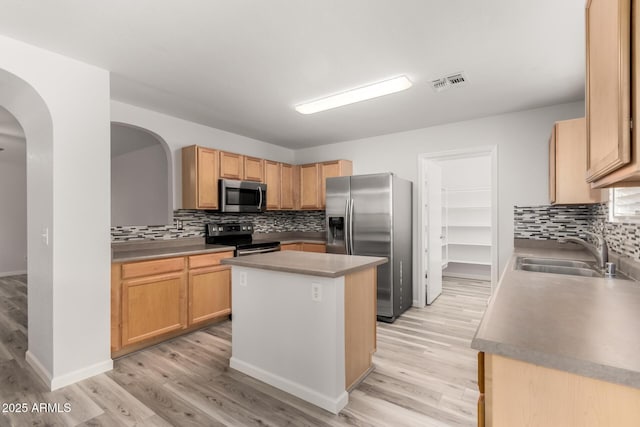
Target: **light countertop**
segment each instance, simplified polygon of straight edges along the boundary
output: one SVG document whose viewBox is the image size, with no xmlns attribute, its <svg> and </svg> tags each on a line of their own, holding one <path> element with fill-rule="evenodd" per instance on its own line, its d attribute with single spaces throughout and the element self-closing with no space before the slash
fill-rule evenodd
<svg viewBox="0 0 640 427">
<path fill-rule="evenodd" d="M 112 263 L 129 262 L 155 259 L 211 253 L 230 251 L 235 251 L 235 246 L 214 245 L 206 244 L 203 238 L 187 238 L 180 239 L 153 241 L 138 241 L 118 243 L 112 244 Z"/>
<path fill-rule="evenodd" d="M 388 262 L 387 258 L 381 257 L 356 256 L 333 254 L 291 251 L 282 251 L 225 259 L 220 262 L 224 264 L 293 273 L 326 277 L 338 277 Z"/>
<path fill-rule="evenodd" d="M 471 345 L 474 349 L 606 381 L 640 388 L 640 283 L 633 281 L 617 279 L 583 277 L 514 270 L 516 256 L 529 256 L 593 261 L 593 257 L 585 251 L 570 251 L 545 248 L 517 248 L 491 300 Z"/>
</svg>

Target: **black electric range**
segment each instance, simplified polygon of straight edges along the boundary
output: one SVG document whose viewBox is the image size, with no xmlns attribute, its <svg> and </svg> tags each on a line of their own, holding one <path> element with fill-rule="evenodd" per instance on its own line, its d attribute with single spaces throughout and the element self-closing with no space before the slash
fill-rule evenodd
<svg viewBox="0 0 640 427">
<path fill-rule="evenodd" d="M 280 241 L 254 241 L 252 236 L 254 228 L 252 223 L 209 223 L 206 227 L 206 243 L 233 246 L 236 248 L 234 254 L 236 256 L 242 256 L 259 253 L 275 252 L 280 250 Z"/>
</svg>

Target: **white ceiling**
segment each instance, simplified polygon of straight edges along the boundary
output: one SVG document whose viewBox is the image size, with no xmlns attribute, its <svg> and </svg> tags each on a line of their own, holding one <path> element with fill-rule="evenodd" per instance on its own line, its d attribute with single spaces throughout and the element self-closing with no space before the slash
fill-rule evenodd
<svg viewBox="0 0 640 427">
<path fill-rule="evenodd" d="M 506 112 L 584 99 L 584 0 L 211 0 L 111 0 L 107 1 L 65 0 L 3 0 L 0 16 L 0 33 L 112 71 L 112 98 L 286 147 L 299 148 L 429 126 Z M 295 104 L 402 74 L 406 74 L 415 84 L 407 91 L 312 115 L 301 115 L 292 108 Z M 469 84 L 437 94 L 430 87 L 429 80 L 464 70 Z"/>
</svg>

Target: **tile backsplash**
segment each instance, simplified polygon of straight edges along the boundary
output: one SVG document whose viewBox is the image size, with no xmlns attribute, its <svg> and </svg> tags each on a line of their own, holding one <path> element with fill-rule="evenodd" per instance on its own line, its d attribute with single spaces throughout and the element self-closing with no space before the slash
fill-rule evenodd
<svg viewBox="0 0 640 427">
<path fill-rule="evenodd" d="M 613 223 L 608 220 L 608 204 L 571 205 L 514 206 L 514 237 L 522 239 L 545 240 L 556 240 L 562 237 L 573 236 L 580 237 L 582 231 L 590 231 L 603 235 L 610 251 L 630 257 L 636 261 L 640 261 L 640 224 L 622 223 Z"/>
<path fill-rule="evenodd" d="M 514 238 L 541 240 L 557 240 L 558 238 L 571 236 L 578 237 L 580 231 L 588 230 L 591 222 L 595 214 L 595 207 L 599 205 L 545 205 L 541 206 L 514 207 Z"/>
<path fill-rule="evenodd" d="M 111 242 L 151 239 L 155 240 L 166 239 L 173 239 L 189 237 L 203 237 L 205 233 L 205 224 L 212 222 L 253 222 L 256 233 L 285 232 L 303 231 L 308 232 L 321 232 L 325 230 L 325 211 L 270 211 L 262 213 L 244 213 L 240 214 L 211 212 L 196 210 L 187 210 L 181 209 L 174 211 L 174 217 L 173 224 L 154 226 L 119 226 L 111 228 Z M 182 230 L 176 228 L 176 220 L 182 221 Z"/>
</svg>

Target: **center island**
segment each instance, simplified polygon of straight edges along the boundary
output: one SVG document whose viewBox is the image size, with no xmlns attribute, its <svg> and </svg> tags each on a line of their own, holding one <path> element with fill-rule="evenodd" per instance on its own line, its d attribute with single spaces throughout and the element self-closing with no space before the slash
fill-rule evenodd
<svg viewBox="0 0 640 427">
<path fill-rule="evenodd" d="M 368 375 L 372 368 L 372 356 L 376 349 L 376 294 L 377 266 L 387 262 L 387 258 L 290 251 L 283 251 L 225 259 L 221 262 L 232 266 L 232 312 L 233 316 L 231 368 L 242 372 L 336 414 L 348 403 L 348 392 Z"/>
</svg>

